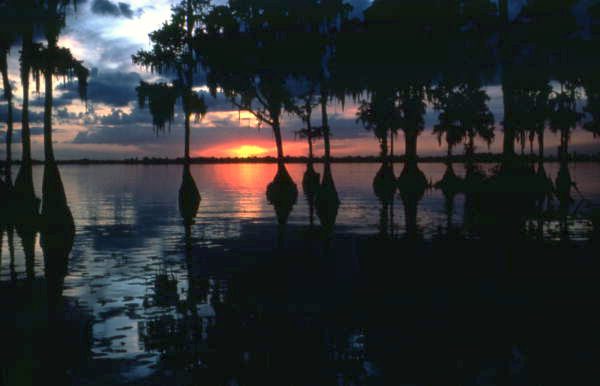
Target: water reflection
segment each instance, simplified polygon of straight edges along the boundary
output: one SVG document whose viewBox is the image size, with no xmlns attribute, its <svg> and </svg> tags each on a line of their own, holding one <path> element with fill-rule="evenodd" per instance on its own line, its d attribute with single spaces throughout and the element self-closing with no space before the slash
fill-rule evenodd
<svg viewBox="0 0 600 386">
<path fill-rule="evenodd" d="M 46 191 L 42 213 L 55 213 L 32 232 L 12 239 L 9 227 L 2 227 L 2 283 L 43 280 L 46 320 L 56 322 L 56 331 L 72 328 L 75 345 L 94 357 L 89 363 L 111 363 L 112 370 L 101 366 L 103 376 L 115 377 L 180 374 L 191 383 L 201 378 L 219 382 L 255 383 L 264 378 L 296 374 L 303 383 L 370 382 L 397 377 L 399 365 L 405 381 L 416 380 L 425 363 L 434 364 L 448 378 L 473 379 L 488 367 L 497 369 L 523 355 L 541 355 L 543 343 L 528 341 L 529 327 L 502 323 L 539 299 L 542 289 L 552 291 L 549 280 L 537 278 L 536 268 L 558 273 L 547 261 L 563 261 L 576 244 L 581 268 L 592 254 L 597 227 L 587 205 L 574 193 L 566 212 L 549 213 L 550 204 L 540 205 L 540 191 L 496 193 L 492 187 L 504 178 L 492 165 L 433 164 L 403 165 L 403 174 L 423 183 L 399 184 L 391 164 L 329 164 L 332 187 L 339 192 L 339 206 L 326 238 L 308 237 L 305 231 L 310 225 L 310 201 L 300 199 L 287 214 L 284 240 L 273 247 L 281 226 L 264 196 L 265 187 L 242 175 L 268 175 L 275 165 L 193 165 L 188 174 L 203 185 L 202 209 L 187 217 L 179 213 L 177 188 L 182 168 L 173 166 L 123 167 L 118 175 L 109 167 L 97 167 L 96 179 L 90 179 L 87 167 L 67 166 L 46 171 L 47 186 L 76 185 L 79 199 L 66 199 L 59 188 Z M 593 201 L 600 196 L 589 176 L 599 172 L 595 164 L 579 164 L 568 169 L 582 195 Z M 252 218 L 231 208 L 231 202 L 260 202 Z M 304 164 L 291 164 L 286 167 L 291 178 L 299 181 L 307 170 Z M 73 299 L 88 307 L 95 320 L 88 334 L 89 321 L 82 310 L 73 313 Z M 439 184 L 432 190 L 422 182 L 448 180 L 451 172 L 462 183 Z M 563 165 L 545 164 L 546 177 L 556 179 Z M 500 338 L 488 338 L 487 329 L 509 328 Z M 509 177 L 524 180 L 540 174 L 539 165 L 522 176 Z M 401 304 L 403 317 L 390 317 L 388 310 Z M 104 206 L 103 213 L 88 210 L 94 201 Z M 84 323 L 63 320 L 65 312 L 76 316 Z M 83 365 L 77 377 L 90 377 L 90 368 Z M 395 357 L 404 358 L 401 366 L 390 359 L 390 344 Z M 133 199 L 120 200 L 115 193 L 121 189 Z M 314 164 L 314 172 L 326 174 L 325 165 Z M 481 315 L 469 304 L 486 304 Z M 64 375 L 65 366 L 56 366 L 56 377 Z M 394 211 L 398 197 L 404 210 Z M 42 340 L 56 347 L 55 337 Z M 224 186 L 244 186 L 224 192 Z M 151 175 L 164 176 L 153 184 Z M 430 261 L 436 261 L 439 269 L 432 270 Z M 42 250 L 36 251 L 38 233 Z M 403 267 L 392 269 L 392 260 Z M 475 268 L 480 274 L 468 276 Z"/>
<path fill-rule="evenodd" d="M 325 161 L 322 181 L 315 199 L 317 212 L 320 221 L 323 228 L 326 233 L 331 233 L 336 222 L 340 201 L 333 177 L 330 163 L 329 161 Z"/>
<path fill-rule="evenodd" d="M 312 227 L 314 223 L 314 207 L 316 199 L 317 194 L 320 187 L 320 174 L 315 171 L 313 163 L 310 160 L 307 164 L 306 170 L 304 173 L 302 181 L 303 191 L 307 201 L 309 209 L 309 216 L 310 226 Z"/>
</svg>

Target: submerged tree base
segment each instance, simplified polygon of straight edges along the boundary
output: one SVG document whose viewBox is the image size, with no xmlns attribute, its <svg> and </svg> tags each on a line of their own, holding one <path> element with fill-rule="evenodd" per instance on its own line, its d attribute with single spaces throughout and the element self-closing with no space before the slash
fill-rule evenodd
<svg viewBox="0 0 600 386">
<path fill-rule="evenodd" d="M 402 192 L 422 193 L 430 186 L 424 173 L 418 168 L 417 163 L 406 163 L 404 168 L 401 174 L 398 179 L 398 189 Z"/>
<path fill-rule="evenodd" d="M 40 199 L 36 197 L 33 182 L 32 164 L 22 164 L 17 175 L 12 193 L 12 201 L 15 203 L 12 215 L 17 226 L 36 226 L 39 220 Z"/>
<path fill-rule="evenodd" d="M 320 185 L 320 174 L 314 170 L 313 164 L 311 163 L 307 165 L 307 169 L 304 173 L 302 183 L 304 195 L 314 197 L 319 189 Z"/>
<path fill-rule="evenodd" d="M 573 202 L 573 198 L 571 196 L 571 188 L 575 185 L 571 177 L 569 169 L 567 164 L 561 163 L 558 174 L 555 181 L 556 193 L 557 196 L 562 205 L 567 205 L 572 202 Z"/>
<path fill-rule="evenodd" d="M 444 192 L 455 193 L 463 191 L 465 187 L 465 181 L 461 178 L 456 175 L 453 169 L 452 164 L 448 164 L 447 168 L 441 180 L 434 184 L 434 187 L 443 190 Z"/>
<path fill-rule="evenodd" d="M 529 163 L 516 161 L 505 163 L 492 172 L 490 176 L 483 181 L 478 208 L 482 229 L 495 233 L 519 232 L 524 218 L 533 214 L 536 206 L 537 191 L 539 190 L 538 181 L 532 167 Z"/>
<path fill-rule="evenodd" d="M 11 202 L 12 198 L 13 191 L 12 186 L 8 183 L 0 179 L 0 210 L 2 213 L 2 217 L 0 220 L 0 225 L 6 224 L 10 223 L 10 216 L 7 216 L 11 210 L 9 203 Z"/>
<path fill-rule="evenodd" d="M 378 199 L 384 203 L 388 203 L 392 201 L 396 192 L 397 186 L 397 182 L 392 165 L 385 163 L 380 168 L 374 178 L 373 183 L 373 190 Z"/>
<path fill-rule="evenodd" d="M 190 172 L 190 168 L 189 164 L 185 164 L 183 169 L 182 182 L 179 191 L 179 208 L 180 214 L 186 222 L 191 222 L 196 215 L 201 199 L 201 197 L 194 180 Z"/>
<path fill-rule="evenodd" d="M 58 168 L 55 163 L 50 163 L 45 166 L 44 171 L 42 213 L 40 217 L 39 225 L 41 233 L 40 243 L 44 251 L 45 256 L 66 259 L 71 249 L 75 232 L 75 226 L 73 217 L 70 209 L 68 205 L 66 196 Z"/>
<path fill-rule="evenodd" d="M 286 223 L 293 206 L 297 202 L 298 191 L 297 187 L 283 164 L 279 164 L 278 169 L 273 181 L 267 186 L 266 194 L 268 202 L 274 206 L 279 224 L 282 225 Z"/>
<path fill-rule="evenodd" d="M 326 165 L 322 183 L 316 198 L 316 204 L 317 214 L 320 220 L 321 224 L 327 232 L 331 231 L 336 221 L 339 206 L 340 202 L 336 188 L 333 179 L 329 165 Z"/>
</svg>

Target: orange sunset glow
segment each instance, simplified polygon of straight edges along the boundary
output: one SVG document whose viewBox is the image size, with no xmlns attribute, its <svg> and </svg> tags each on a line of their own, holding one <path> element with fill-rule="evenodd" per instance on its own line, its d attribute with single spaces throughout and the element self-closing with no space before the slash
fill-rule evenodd
<svg viewBox="0 0 600 386">
<path fill-rule="evenodd" d="M 243 145 L 229 150 L 230 154 L 235 157 L 244 158 L 255 156 L 263 156 L 270 150 L 254 145 Z"/>
</svg>

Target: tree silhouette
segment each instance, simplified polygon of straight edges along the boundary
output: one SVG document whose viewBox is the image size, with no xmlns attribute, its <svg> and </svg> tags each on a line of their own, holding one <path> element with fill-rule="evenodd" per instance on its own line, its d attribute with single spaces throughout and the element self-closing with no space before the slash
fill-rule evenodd
<svg viewBox="0 0 600 386">
<path fill-rule="evenodd" d="M 391 160 L 393 156 L 393 147 L 394 137 L 400 124 L 400 117 L 399 112 L 395 104 L 395 99 L 393 93 L 380 90 L 372 93 L 371 102 L 362 101 L 357 112 L 357 121 L 360 121 L 367 130 L 373 131 L 380 144 L 380 153 L 382 160 L 382 165 L 376 175 L 373 182 L 373 188 L 376 195 L 384 205 L 384 212 L 387 212 L 387 204 L 393 200 L 397 185 Z M 388 152 L 388 133 L 389 131 L 391 148 Z"/>
<path fill-rule="evenodd" d="M 29 91 L 31 72 L 31 67 L 34 60 L 36 49 L 40 46 L 33 43 L 33 39 L 34 25 L 38 25 L 44 22 L 44 12 L 34 0 L 26 0 L 16 3 L 15 7 L 18 23 L 18 30 L 21 40 L 20 73 L 20 77 L 22 86 L 21 125 L 22 157 L 21 166 L 17 175 L 14 186 L 14 191 L 17 197 L 20 211 L 19 222 L 23 224 L 33 224 L 37 215 L 39 207 L 39 200 L 35 195 L 33 183 L 31 155 L 31 146 L 29 120 Z"/>
<path fill-rule="evenodd" d="M 175 114 L 175 105 L 177 100 L 181 100 L 185 123 L 185 145 L 184 156 L 187 164 L 190 160 L 190 119 L 193 114 L 198 122 L 207 112 L 204 97 L 193 91 L 196 71 L 199 65 L 193 49 L 193 40 L 199 29 L 204 28 L 203 19 L 208 9 L 209 2 L 205 0 L 184 0 L 172 9 L 171 20 L 163 24 L 161 28 L 151 33 L 150 38 L 153 45 L 150 51 L 142 50 L 132 56 L 133 63 L 141 66 L 163 75 L 175 74 L 177 79 L 170 84 L 165 83 L 151 84 L 142 81 L 137 89 L 140 106 L 144 107 L 147 99 L 153 119 L 154 128 L 158 131 L 163 131 L 166 122 L 171 123 Z"/>
<path fill-rule="evenodd" d="M 318 126 L 313 126 L 311 123 L 312 110 L 319 104 L 314 101 L 314 95 L 311 93 L 302 98 L 302 106 L 298 107 L 298 106 L 292 107 L 295 113 L 302 121 L 305 125 L 304 128 L 299 130 L 295 133 L 298 137 L 307 139 L 308 145 L 308 161 L 312 164 L 314 156 L 313 147 L 313 140 L 322 137 L 322 127 Z"/>
<path fill-rule="evenodd" d="M 7 102 L 7 113 L 6 148 L 6 182 L 9 187 L 12 187 L 11 165 L 12 165 L 12 146 L 13 124 L 13 99 L 12 87 L 8 75 L 8 70 L 7 57 L 10 52 L 11 46 L 16 42 L 17 36 L 16 26 L 14 24 L 14 20 L 11 20 L 11 16 L 14 17 L 15 9 L 13 3 L 8 1 L 0 5 L 1 22 L 0 23 L 0 72 L 2 76 L 3 86 L 3 96 Z"/>
<path fill-rule="evenodd" d="M 440 84 L 433 92 L 435 96 L 434 108 L 441 111 L 438 118 L 439 122 L 433 129 L 433 134 L 437 136 L 438 141 L 441 147 L 442 139 L 445 136 L 447 148 L 447 154 L 449 161 L 452 156 L 452 148 L 464 140 L 466 135 L 466 131 L 460 116 L 461 108 L 464 103 L 460 90 L 456 90 L 452 85 Z"/>
<path fill-rule="evenodd" d="M 441 143 L 441 139 L 445 134 L 448 151 L 447 156 L 451 159 L 453 146 L 465 140 L 465 153 L 468 164 L 472 164 L 475 150 L 474 141 L 478 136 L 490 145 L 494 137 L 494 118 L 486 103 L 489 98 L 481 86 L 478 80 L 471 79 L 454 84 L 445 82 L 438 85 L 432 93 L 435 108 L 441 111 L 439 117 L 439 123 L 434 126 L 433 132 Z M 452 173 L 448 178 L 454 175 L 450 167 L 448 171 Z"/>
<path fill-rule="evenodd" d="M 301 97 L 299 103 L 294 105 L 293 109 L 295 114 L 299 117 L 306 126 L 302 129 L 298 130 L 295 134 L 301 138 L 306 138 L 308 143 L 308 155 L 307 168 L 303 176 L 302 184 L 304 193 L 306 197 L 309 207 L 310 225 L 313 226 L 314 219 L 313 212 L 316 196 L 320 187 L 320 174 L 314 170 L 313 161 L 314 163 L 313 140 L 322 137 L 322 127 L 311 125 L 311 120 L 312 110 L 318 105 L 315 100 L 314 90 L 311 90 Z"/>
<path fill-rule="evenodd" d="M 585 72 L 582 78 L 582 82 L 586 97 L 587 102 L 584 108 L 584 112 L 591 118 L 584 123 L 584 129 L 591 132 L 595 138 L 596 137 L 600 136 L 600 77 L 596 69 L 599 61 L 596 57 Z"/>
<path fill-rule="evenodd" d="M 184 0 L 173 8 L 170 21 L 163 24 L 161 28 L 151 33 L 150 38 L 153 45 L 150 51 L 140 51 L 132 57 L 133 63 L 137 64 L 163 75 L 175 73 L 177 79 L 170 84 L 164 83 L 151 84 L 141 81 L 140 86 L 136 88 L 140 107 L 144 108 L 147 100 L 153 120 L 153 125 L 157 133 L 164 130 L 166 123 L 170 127 L 175 115 L 175 105 L 180 99 L 184 116 L 185 137 L 184 154 L 184 166 L 181 185 L 179 192 L 179 209 L 186 222 L 191 222 L 196 213 L 201 199 L 195 182 L 190 173 L 190 119 L 192 114 L 198 122 L 207 112 L 207 107 L 203 96 L 194 91 L 195 74 L 200 63 L 196 57 L 194 49 L 194 40 L 199 31 L 204 28 L 204 18 L 208 11 L 209 1 L 203 0 Z"/>
<path fill-rule="evenodd" d="M 416 83 L 412 83 L 400 88 L 398 93 L 399 109 L 401 115 L 400 122 L 400 126 L 404 132 L 405 142 L 405 166 L 399 178 L 399 187 L 401 191 L 405 189 L 421 191 L 425 189 L 428 183 L 423 173 L 417 168 L 417 138 L 424 128 L 425 103 L 424 102 L 427 85 Z"/>
<path fill-rule="evenodd" d="M 560 136 L 559 159 L 566 160 L 568 156 L 568 146 L 570 139 L 572 130 L 576 128 L 578 122 L 583 118 L 583 114 L 577 111 L 577 100 L 580 98 L 577 84 L 571 81 L 566 81 L 560 83 L 560 90 L 552 92 L 550 100 L 550 129 L 554 132 L 558 132 Z"/>
<path fill-rule="evenodd" d="M 549 98 L 551 90 L 548 80 L 533 74 L 526 74 L 520 83 L 520 87 L 515 92 L 516 103 L 517 107 L 515 113 L 515 123 L 520 133 L 521 146 L 524 147 L 526 140 L 529 139 L 531 146 L 537 136 L 538 142 L 538 147 L 539 157 L 543 159 L 544 134 L 546 123 L 549 117 Z"/>
<path fill-rule="evenodd" d="M 583 114 L 577 111 L 577 105 L 578 95 L 577 84 L 571 81 L 564 81 L 560 83 L 560 90 L 552 92 L 550 102 L 550 129 L 554 132 L 558 132 L 560 136 L 560 143 L 558 153 L 561 166 L 555 182 L 556 188 L 560 202 L 565 206 L 571 200 L 570 193 L 573 182 L 568 167 L 568 161 L 569 157 L 568 148 L 572 130 L 575 129 L 579 121 L 583 118 Z"/>
<path fill-rule="evenodd" d="M 380 90 L 372 92 L 371 102 L 362 101 L 357 112 L 357 121 L 361 122 L 366 129 L 373 132 L 379 141 L 380 145 L 380 154 L 384 162 L 389 162 L 389 157 L 393 155 L 393 139 L 401 123 L 400 113 L 395 103 L 394 93 L 387 91 Z M 388 132 L 390 137 L 389 142 L 391 147 L 388 151 Z"/>
<path fill-rule="evenodd" d="M 577 24 L 572 9 L 576 0 L 530 0 L 525 3 L 520 12 L 514 19 L 509 19 L 507 0 L 500 1 L 501 55 L 503 97 L 505 114 L 504 123 L 504 156 L 509 163 L 514 155 L 514 147 L 515 139 L 519 133 L 518 124 L 518 118 L 520 105 L 518 92 L 521 78 L 519 68 L 524 65 L 535 63 L 537 67 L 544 71 L 548 65 L 563 67 L 572 61 L 570 55 L 573 37 L 577 30 Z"/>
<path fill-rule="evenodd" d="M 292 75 L 290 68 L 294 55 L 290 48 L 290 39 L 296 39 L 295 28 L 298 24 L 295 12 L 288 12 L 287 6 L 296 9 L 291 3 L 279 3 L 255 0 L 257 1 L 231 1 L 228 6 L 216 6 L 207 18 L 207 27 L 206 36 L 198 40 L 197 50 L 203 59 L 203 63 L 207 71 L 207 82 L 214 97 L 219 91 L 238 109 L 250 112 L 256 119 L 260 125 L 267 125 L 272 128 L 276 143 L 278 169 L 273 181 L 267 188 L 267 199 L 275 206 L 279 222 L 284 224 L 297 198 L 297 188 L 284 165 L 284 150 L 281 129 L 281 118 L 284 111 L 294 111 L 289 81 Z"/>
<path fill-rule="evenodd" d="M 52 118 L 53 96 L 53 77 L 62 77 L 68 80 L 77 78 L 79 89 L 79 96 L 82 100 L 86 100 L 88 69 L 83 66 L 81 61 L 76 60 L 67 48 L 57 46 L 58 37 L 65 24 L 67 6 L 71 3 L 76 4 L 76 0 L 47 0 L 39 3 L 45 14 L 43 26 L 47 43 L 45 47 L 36 45 L 31 63 L 32 73 L 38 86 L 40 77 L 43 76 L 45 85 L 44 120 L 44 150 L 46 163 L 55 162 L 52 141 Z"/>
<path fill-rule="evenodd" d="M 333 74 L 338 57 L 337 43 L 341 34 L 341 28 L 348 19 L 349 14 L 352 8 L 340 0 L 328 0 L 317 2 L 313 0 L 309 2 L 314 10 L 313 14 L 301 19 L 305 28 L 309 28 L 313 37 L 310 41 L 315 45 L 308 55 L 309 65 L 305 75 L 314 82 L 319 83 L 321 111 L 321 125 L 324 144 L 324 168 L 321 186 L 316 198 L 317 212 L 322 225 L 327 233 L 331 231 L 335 223 L 340 202 L 337 190 L 335 185 L 331 168 L 331 154 L 330 129 L 327 108 L 327 104 L 335 97 L 344 101 L 343 93 L 345 89 L 335 82 Z"/>
</svg>

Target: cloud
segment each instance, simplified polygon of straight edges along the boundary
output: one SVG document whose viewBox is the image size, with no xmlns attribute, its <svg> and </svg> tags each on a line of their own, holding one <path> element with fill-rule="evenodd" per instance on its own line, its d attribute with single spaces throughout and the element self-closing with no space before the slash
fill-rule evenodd
<svg viewBox="0 0 600 386">
<path fill-rule="evenodd" d="M 29 119 L 30 123 L 43 123 L 43 112 L 36 112 L 29 110 Z M 8 115 L 8 108 L 6 104 L 0 104 L 0 122 L 6 122 Z M 17 107 L 13 107 L 13 122 L 19 125 L 22 119 L 21 109 Z"/>
<path fill-rule="evenodd" d="M 97 71 L 95 76 L 92 76 L 89 81 L 87 94 L 89 102 L 96 103 L 101 103 L 115 107 L 122 107 L 126 106 L 131 102 L 137 99 L 135 89 L 139 84 L 141 78 L 139 74 L 134 72 L 128 72 L 124 73 L 116 71 Z M 74 99 L 78 99 L 78 87 L 76 82 L 69 82 L 58 86 L 57 88 L 66 92 L 56 99 L 56 106 L 62 106 L 70 104 Z"/>
<path fill-rule="evenodd" d="M 43 127 L 30 127 L 30 136 L 34 137 L 43 135 Z M 18 129 L 13 130 L 13 135 L 12 139 L 13 145 L 20 143 L 21 139 L 21 131 L 22 130 Z M 0 141 L 4 142 L 6 138 L 6 132 L 4 127 L 0 132 Z M 61 133 L 66 131 L 62 129 L 52 129 L 53 133 Z"/>
<path fill-rule="evenodd" d="M 132 18 L 133 16 L 133 12 L 129 4 L 119 2 L 118 5 L 122 15 L 128 18 Z"/>
<path fill-rule="evenodd" d="M 97 126 L 91 126 L 85 131 L 78 133 L 71 143 L 75 146 L 90 146 L 94 145 L 111 146 L 134 146 L 138 151 L 128 154 L 136 156 L 140 155 L 178 157 L 182 155 L 184 140 L 183 122 L 180 116 L 176 118 L 170 131 L 156 135 L 152 128 L 150 116 L 145 110 L 134 109 L 131 114 L 125 114 L 116 108 L 110 114 L 99 118 Z M 219 116 L 213 117 L 207 116 L 204 121 L 192 124 L 191 139 L 191 144 L 194 154 L 216 146 L 243 141 L 250 143 L 263 142 L 273 143 L 272 131 L 266 127 L 259 131 L 238 121 L 237 114 L 229 114 L 223 117 Z M 146 118 L 141 116 L 147 114 Z"/>
<path fill-rule="evenodd" d="M 147 143 L 162 142 L 169 137 L 165 135 L 156 136 L 153 132 L 150 124 L 145 125 L 141 124 L 126 126 L 97 126 L 86 131 L 79 132 L 71 143 L 78 144 L 103 144 L 126 145 L 141 145 Z"/>
<path fill-rule="evenodd" d="M 120 2 L 118 3 L 114 3 L 109 0 L 94 0 L 91 7 L 92 12 L 96 14 L 117 17 L 121 16 L 132 19 L 133 15 L 133 11 L 129 4 Z"/>
<path fill-rule="evenodd" d="M 100 125 L 111 126 L 125 126 L 139 124 L 149 124 L 152 119 L 148 109 L 141 110 L 136 106 L 130 114 L 125 113 L 120 109 L 113 109 L 110 114 L 98 117 L 97 120 Z M 176 124 L 179 122 L 177 120 L 172 124 Z"/>
</svg>

